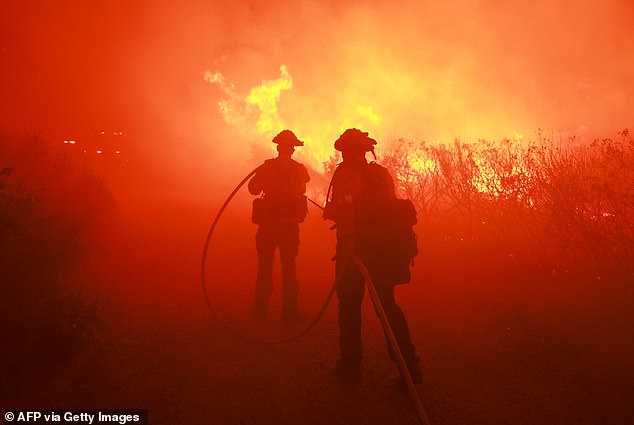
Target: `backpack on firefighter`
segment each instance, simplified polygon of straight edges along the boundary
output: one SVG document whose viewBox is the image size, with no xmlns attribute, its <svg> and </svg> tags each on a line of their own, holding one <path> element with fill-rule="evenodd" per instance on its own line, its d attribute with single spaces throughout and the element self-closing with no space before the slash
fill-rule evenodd
<svg viewBox="0 0 634 425">
<path fill-rule="evenodd" d="M 377 283 L 405 284 L 411 282 L 411 272 L 410 267 L 418 253 L 418 242 L 413 227 L 417 222 L 415 207 L 409 199 L 397 199 L 394 193 L 393 182 L 386 168 L 372 162 L 367 164 L 353 166 L 362 174 L 363 190 L 355 204 L 355 225 L 356 229 L 355 240 L 356 250 Z M 337 205 L 330 200 L 331 191 L 336 182 L 337 172 L 344 164 L 340 164 L 335 173 L 329 187 L 323 218 L 337 221 Z"/>
</svg>

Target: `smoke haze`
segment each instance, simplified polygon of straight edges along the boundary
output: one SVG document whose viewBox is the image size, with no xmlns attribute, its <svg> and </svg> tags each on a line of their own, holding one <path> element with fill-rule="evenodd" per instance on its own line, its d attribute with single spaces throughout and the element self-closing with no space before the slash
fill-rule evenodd
<svg viewBox="0 0 634 425">
<path fill-rule="evenodd" d="M 488 1 L 400 2 L 247 2 L 192 1 L 178 6 L 170 2 L 12 2 L 4 5 L 1 42 L 3 126 L 30 126 L 61 139 L 68 134 L 114 129 L 127 130 L 128 142 L 159 170 L 169 168 L 203 173 L 212 165 L 249 157 L 252 143 L 267 143 L 273 134 L 257 132 L 254 125 L 238 128 L 224 122 L 218 104 L 226 99 L 226 92 L 204 80 L 205 71 L 219 72 L 241 97 L 264 82 L 280 78 L 280 66 L 285 66 L 292 79 L 292 88 L 281 93 L 277 103 L 281 123 L 308 141 L 305 156 L 322 158 L 330 151 L 333 137 L 349 126 L 361 126 L 381 140 L 402 137 L 433 142 L 484 138 L 533 137 L 537 129 L 591 136 L 609 136 L 631 124 L 631 101 L 634 90 L 634 49 L 631 24 L 634 8 L 629 1 L 606 1 L 585 1 L 571 7 L 544 1 L 503 4 Z"/>
<path fill-rule="evenodd" d="M 76 149 L 108 184 L 79 168 L 59 172 L 77 163 L 28 157 L 44 143 L 27 145 L 24 162 L 2 157 L 10 150 L 0 144 L 0 189 L 11 186 L 20 200 L 21 178 L 27 180 L 26 190 L 51 189 L 45 200 L 62 223 L 47 233 L 30 224 L 31 216 L 18 209 L 15 215 L 34 236 L 31 241 L 17 231 L 5 239 L 0 219 L 1 259 L 20 273 L 36 270 L 33 257 L 56 258 L 58 251 L 77 260 L 76 285 L 108 301 L 104 313 L 107 335 L 102 346 L 86 358 L 75 379 L 60 368 L 67 385 L 45 385 L 37 375 L 30 391 L 40 394 L 41 403 L 25 391 L 24 406 L 132 406 L 148 408 L 159 423 L 330 423 L 409 423 L 414 420 L 409 399 L 387 387 L 390 374 L 398 373 L 387 357 L 382 329 L 376 320 L 365 327 L 364 380 L 359 391 L 342 388 L 331 373 L 338 354 L 336 306 L 301 343 L 267 348 L 243 344 L 212 325 L 201 295 L 201 252 L 214 215 L 237 183 L 264 159 L 274 155 L 273 135 L 282 128 L 291 128 L 305 144 L 293 157 L 310 167 L 309 197 L 320 202 L 329 184 L 321 164 L 334 152 L 333 142 L 344 129 L 358 126 L 378 141 L 377 153 L 399 138 L 443 144 L 455 140 L 535 139 L 536 132 L 588 141 L 634 127 L 634 4 L 633 0 L 529 1 L 456 0 L 326 1 L 2 0 L 0 7 L 0 134 L 33 132 L 62 149 Z M 544 198 L 545 210 L 520 207 L 534 198 L 500 196 L 480 209 L 443 209 L 445 185 L 431 185 L 439 194 L 435 222 L 419 210 L 419 249 L 411 285 L 399 286 L 399 301 L 406 312 L 425 370 L 423 392 L 434 423 L 625 423 L 630 421 L 634 350 L 631 269 L 595 271 L 583 255 L 584 240 L 610 260 L 631 249 L 631 169 L 624 152 L 604 144 L 604 163 L 557 174 L 561 163 L 551 162 L 544 179 L 556 189 Z M 258 338 L 294 332 L 279 321 L 281 282 L 277 262 L 272 309 L 261 327 L 248 318 L 257 267 L 254 224 L 250 222 L 252 196 L 243 188 L 227 208 L 206 256 L 208 294 L 221 316 Z M 297 265 L 301 306 L 313 318 L 334 279 L 335 235 L 312 203 L 302 229 Z M 581 238 L 573 231 L 579 223 L 604 225 L 602 234 L 617 229 L 610 239 Z M 87 227 L 85 245 L 70 245 L 66 223 Z M 16 334 L 25 312 L 40 310 L 28 302 L 5 327 Z M 78 219 L 82 207 L 98 216 L 113 214 L 90 226 Z M 40 295 L 19 278 L 14 278 L 27 301 Z M 527 242 L 531 229 L 546 230 L 546 241 Z M 522 169 L 513 169 L 508 180 L 521 186 Z M 522 257 L 515 247 L 536 251 L 535 257 Z M 35 348 L 35 358 L 46 360 L 48 351 Z M 525 225 L 518 211 L 524 211 L 535 222 Z M 24 262 L 10 261 L 21 246 Z M 477 187 L 468 199 L 486 199 Z M 16 355 L 16 364 L 29 371 L 29 364 Z M 573 157 L 574 165 L 587 166 L 586 158 Z M 435 166 L 420 157 L 419 170 Z M 373 313 L 365 304 L 364 321 Z M 43 274 L 44 284 L 57 277 Z"/>
</svg>

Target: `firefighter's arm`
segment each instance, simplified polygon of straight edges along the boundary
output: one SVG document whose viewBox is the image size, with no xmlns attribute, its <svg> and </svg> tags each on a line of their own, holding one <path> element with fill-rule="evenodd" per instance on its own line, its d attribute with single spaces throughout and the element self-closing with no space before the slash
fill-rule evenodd
<svg viewBox="0 0 634 425">
<path fill-rule="evenodd" d="M 380 166 L 381 174 L 381 183 L 383 187 L 380 192 L 387 194 L 391 198 L 396 198 L 395 183 L 393 178 L 389 171 L 386 167 Z"/>
<path fill-rule="evenodd" d="M 354 209 L 351 202 L 352 196 L 348 195 L 342 195 L 336 207 L 337 215 L 336 223 L 337 235 L 337 245 L 336 254 L 338 259 L 342 261 L 352 263 L 354 255 L 356 255 L 356 244 L 355 240 L 356 230 L 354 219 Z"/>
<path fill-rule="evenodd" d="M 262 191 L 262 186 L 259 180 L 257 172 L 256 175 L 252 178 L 251 179 L 248 184 L 248 188 L 249 192 L 253 195 L 259 195 Z"/>
<path fill-rule="evenodd" d="M 302 170 L 301 174 L 302 180 L 304 183 L 308 183 L 310 181 L 310 177 L 306 168 L 304 165 L 301 165 L 301 170 Z"/>
<path fill-rule="evenodd" d="M 248 188 L 249 192 L 253 195 L 259 195 L 264 189 L 265 171 L 265 167 L 266 161 L 256 169 L 256 173 L 251 179 L 248 184 Z"/>
<path fill-rule="evenodd" d="M 333 200 L 336 210 L 337 237 L 340 242 L 348 240 L 353 240 L 356 232 L 355 221 L 355 211 L 354 207 L 357 193 L 354 177 L 351 173 L 347 173 L 346 170 L 342 170 L 336 177 L 333 188 Z"/>
<path fill-rule="evenodd" d="M 386 168 L 388 193 L 389 193 L 391 198 L 396 198 L 395 184 L 394 180 L 392 176 Z"/>
<path fill-rule="evenodd" d="M 301 193 L 304 194 L 306 193 L 306 184 L 310 181 L 310 177 L 306 168 L 303 164 L 299 164 L 299 175 L 298 173 L 299 181 L 299 185 L 301 188 Z"/>
</svg>

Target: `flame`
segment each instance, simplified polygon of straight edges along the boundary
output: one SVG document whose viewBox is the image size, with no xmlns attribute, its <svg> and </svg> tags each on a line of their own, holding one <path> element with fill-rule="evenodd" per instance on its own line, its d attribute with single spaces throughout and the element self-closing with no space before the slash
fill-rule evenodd
<svg viewBox="0 0 634 425">
<path fill-rule="evenodd" d="M 263 80 L 261 85 L 251 89 L 247 95 L 242 95 L 238 93 L 234 84 L 226 81 L 225 76 L 220 72 L 205 71 L 204 80 L 219 87 L 223 95 L 223 99 L 218 102 L 219 110 L 227 124 L 237 127 L 248 136 L 258 135 L 273 136 L 286 127 L 279 114 L 278 109 L 281 93 L 292 88 L 292 78 L 284 64 L 280 68 L 281 77 L 273 80 Z M 254 115 L 258 116 L 254 123 Z"/>
<path fill-rule="evenodd" d="M 280 68 L 281 77 L 277 79 L 268 81 L 263 81 L 261 85 L 252 89 L 246 98 L 247 104 L 257 106 L 260 112 L 257 124 L 257 130 L 259 134 L 273 136 L 286 127 L 278 112 L 278 105 L 282 91 L 292 90 L 292 79 L 286 67 L 283 64 Z"/>
<path fill-rule="evenodd" d="M 263 143 L 270 141 L 273 136 L 283 129 L 291 129 L 306 145 L 296 155 L 318 172 L 323 170 L 323 165 L 334 155 L 333 142 L 346 129 L 354 127 L 372 132 L 378 128 L 383 120 L 375 106 L 362 99 L 356 99 L 351 102 L 345 100 L 343 105 L 334 105 L 325 113 L 318 114 L 312 109 L 314 105 L 306 104 L 300 99 L 290 100 L 298 103 L 297 107 L 284 109 L 286 115 L 280 112 L 280 108 L 283 92 L 291 92 L 293 88 L 293 78 L 285 65 L 280 65 L 280 77 L 272 80 L 262 80 L 260 85 L 249 89 L 246 95 L 239 94 L 233 83 L 227 81 L 221 72 L 206 71 L 204 75 L 206 81 L 220 88 L 222 99 L 218 102 L 219 110 L 226 123 L 239 129 L 246 138 L 251 139 L 258 137 Z"/>
<path fill-rule="evenodd" d="M 422 173 L 433 173 L 436 169 L 436 163 L 432 159 L 420 157 L 414 157 L 409 159 L 409 165 L 411 169 L 417 172 Z"/>
<path fill-rule="evenodd" d="M 475 156 L 473 159 L 477 167 L 478 172 L 472 179 L 471 183 L 478 192 L 485 194 L 489 194 L 496 197 L 502 192 L 501 181 L 496 174 L 494 169 L 480 156 Z"/>
<path fill-rule="evenodd" d="M 229 124 L 238 128 L 244 128 L 249 114 L 249 109 L 244 100 L 237 92 L 233 83 L 226 82 L 224 75 L 219 72 L 212 73 L 211 71 L 206 71 L 203 78 L 210 83 L 218 86 L 223 94 L 223 99 L 218 102 L 219 110 L 225 121 Z"/>
<path fill-rule="evenodd" d="M 273 146 L 269 140 L 282 129 L 290 128 L 306 145 L 296 152 L 296 158 L 320 173 L 324 171 L 324 166 L 335 154 L 333 142 L 346 129 L 354 127 L 368 131 L 376 138 L 386 135 L 385 127 L 399 121 L 393 117 L 399 112 L 385 106 L 385 114 L 364 94 L 372 85 L 382 81 L 391 81 L 390 88 L 395 95 L 407 98 L 417 86 L 416 80 L 393 69 L 373 68 L 357 81 L 362 87 L 357 92 L 353 89 L 340 94 L 335 102 L 320 104 L 299 94 L 293 97 L 293 79 L 286 65 L 280 65 L 280 77 L 270 80 L 262 79 L 260 85 L 248 89 L 245 94 L 239 93 L 234 84 L 228 81 L 222 73 L 207 71 L 204 77 L 206 81 L 219 87 L 223 98 L 218 102 L 219 111 L 227 124 L 238 128 L 245 136 L 273 154 Z M 525 172 L 524 164 L 515 167 L 502 177 L 487 161 L 483 155 L 485 146 L 472 145 L 474 173 L 470 183 L 477 192 L 494 197 L 507 196 L 503 178 L 512 178 Z M 416 174 L 429 175 L 439 172 L 439 163 L 423 148 L 415 148 L 406 154 L 405 161 L 414 174 L 402 178 L 416 179 Z M 434 113 L 447 113 L 461 108 L 460 102 L 447 96 L 437 106 L 428 110 Z M 525 138 L 519 130 L 513 130 L 513 137 L 507 141 L 522 144 Z M 467 130 L 478 132 L 483 124 L 476 123 L 472 128 L 467 124 Z M 401 120 L 412 121 L 415 117 L 407 115 Z M 319 194 L 312 194 L 317 199 Z"/>
<path fill-rule="evenodd" d="M 374 124 L 378 124 L 382 121 L 381 120 L 380 116 L 375 112 L 371 106 L 360 106 L 356 108 L 357 113 L 362 117 L 364 117 L 368 119 Z"/>
</svg>

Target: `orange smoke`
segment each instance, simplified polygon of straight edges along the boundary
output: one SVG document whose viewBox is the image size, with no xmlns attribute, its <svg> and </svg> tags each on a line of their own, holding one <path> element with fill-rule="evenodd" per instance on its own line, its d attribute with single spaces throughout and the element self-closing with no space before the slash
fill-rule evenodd
<svg viewBox="0 0 634 425">
<path fill-rule="evenodd" d="M 175 169 L 207 173 L 211 165 L 228 165 L 221 170 L 230 173 L 249 156 L 249 144 L 271 149 L 270 136 L 280 128 L 291 128 L 307 143 L 298 153 L 315 168 L 333 152 L 332 142 L 347 127 L 363 128 L 379 141 L 378 154 L 394 139 L 435 142 L 517 139 L 516 132 L 531 140 L 538 129 L 581 136 L 586 139 L 633 127 L 631 110 L 634 88 L 633 8 L 630 0 L 582 0 L 573 7 L 544 0 L 517 3 L 446 1 L 440 2 L 402 1 L 298 2 L 264 1 L 153 3 L 133 1 L 105 8 L 76 0 L 43 3 L 9 2 L 0 50 L 3 126 L 56 128 L 61 140 L 70 137 L 69 128 L 87 132 L 118 127 L 130 133 L 130 143 L 157 163 L 157 169 Z M 207 83 L 200 76 L 208 69 Z"/>
<path fill-rule="evenodd" d="M 456 137 L 468 143 L 476 140 L 531 139 L 539 128 L 588 136 L 593 132 L 613 132 L 628 125 L 622 96 L 606 97 L 607 93 L 632 89 L 631 84 L 623 85 L 622 76 L 634 69 L 632 62 L 625 59 L 618 69 L 598 71 L 590 58 L 621 44 L 629 30 L 612 24 L 624 5 L 619 2 L 605 4 L 596 10 L 587 3 L 574 12 L 536 3 L 530 8 L 501 8 L 491 4 L 470 4 L 424 5 L 417 1 L 398 6 L 352 4 L 333 9 L 294 5 L 284 14 L 294 19 L 270 22 L 277 9 L 256 9 L 262 19 L 238 38 L 250 41 L 249 50 L 242 47 L 226 52 L 209 75 L 222 75 L 220 104 L 226 123 L 241 126 L 251 141 L 266 141 L 280 128 L 290 128 L 307 142 L 302 154 L 316 168 L 333 153 L 332 143 L 343 130 L 354 126 L 370 132 L 379 142 L 379 151 L 395 139 L 451 143 Z M 569 23 L 571 13 L 603 32 L 596 36 Z M 579 100 L 587 97 L 613 111 L 609 120 L 598 106 L 593 112 Z M 252 114 L 251 120 L 243 120 L 245 110 Z M 278 77 L 270 70 L 281 65 Z"/>
<path fill-rule="evenodd" d="M 293 87 L 293 80 L 286 66 L 282 65 L 280 69 L 280 77 L 272 80 L 263 80 L 261 84 L 250 89 L 247 94 L 241 95 L 236 92 L 235 85 L 227 81 L 222 73 L 207 71 L 204 76 L 205 80 L 220 87 L 223 97 L 218 103 L 219 109 L 226 123 L 238 128 L 244 136 L 249 137 L 253 140 L 270 139 L 282 129 L 292 128 L 307 145 L 298 155 L 309 162 L 314 169 L 321 170 L 324 162 L 333 154 L 332 141 L 347 128 L 356 127 L 375 130 L 382 119 L 375 111 L 373 106 L 351 102 L 340 109 L 339 116 L 332 115 L 331 120 L 339 125 L 333 126 L 331 122 L 315 120 L 309 111 L 304 112 L 297 108 L 284 108 L 285 116 L 281 116 L 279 111 L 283 92 L 290 91 Z"/>
</svg>

